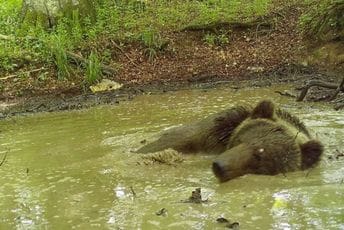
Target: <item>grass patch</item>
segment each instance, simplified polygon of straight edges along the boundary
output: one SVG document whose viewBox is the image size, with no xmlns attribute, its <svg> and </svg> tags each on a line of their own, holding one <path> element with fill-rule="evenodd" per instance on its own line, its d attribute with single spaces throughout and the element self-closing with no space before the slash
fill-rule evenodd
<svg viewBox="0 0 344 230">
<path fill-rule="evenodd" d="M 101 69 L 100 64 L 101 64 L 97 55 L 93 52 L 92 51 L 88 58 L 87 62 L 86 71 L 86 79 L 85 77 L 86 84 L 91 85 L 95 83 L 100 79 L 101 75 Z"/>
</svg>

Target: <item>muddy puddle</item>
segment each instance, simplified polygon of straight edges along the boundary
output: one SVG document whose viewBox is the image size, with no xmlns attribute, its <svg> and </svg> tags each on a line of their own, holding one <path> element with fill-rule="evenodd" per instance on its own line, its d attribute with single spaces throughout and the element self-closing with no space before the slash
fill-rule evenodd
<svg viewBox="0 0 344 230">
<path fill-rule="evenodd" d="M 236 90 L 227 87 L 205 90 L 178 91 L 159 95 L 143 95 L 115 106 L 103 106 L 81 111 L 39 114 L 0 120 L 0 161 L 4 161 L 0 167 L 0 229 L 226 229 L 225 225 L 215 220 L 221 217 L 240 224 L 240 229 L 344 229 L 344 157 L 340 156 L 344 148 L 344 115 L 342 111 L 334 111 L 331 106 L 319 103 L 297 103 L 291 98 L 283 97 L 273 92 L 290 88 L 286 85 L 267 88 L 251 88 Z M 172 165 L 150 164 L 140 164 L 142 157 L 131 152 L 141 146 L 141 140 L 153 138 L 162 129 L 196 120 L 238 103 L 254 103 L 263 98 L 269 98 L 301 118 L 326 146 L 326 153 L 319 167 L 308 171 L 289 173 L 285 175 L 269 176 L 247 175 L 220 185 L 212 173 L 210 165 L 214 156 L 200 155 L 184 156 L 184 162 Z M 201 188 L 201 195 L 208 202 L 194 203 L 181 202 L 188 198 L 196 188 Z"/>
</svg>

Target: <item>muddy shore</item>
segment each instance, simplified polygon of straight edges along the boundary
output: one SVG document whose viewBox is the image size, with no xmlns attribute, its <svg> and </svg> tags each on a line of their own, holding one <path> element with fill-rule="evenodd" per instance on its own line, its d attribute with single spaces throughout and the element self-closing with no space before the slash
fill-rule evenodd
<svg viewBox="0 0 344 230">
<path fill-rule="evenodd" d="M 275 92 L 285 96 L 295 97 L 299 92 L 294 89 L 301 86 L 310 80 L 322 80 L 335 83 L 339 81 L 340 76 L 333 74 L 328 74 L 322 73 L 313 69 L 297 66 L 290 68 L 281 68 L 275 71 L 268 73 L 255 74 L 240 78 L 240 80 L 236 79 L 229 80 L 213 76 L 191 79 L 187 81 L 181 81 L 165 83 L 161 83 L 157 82 L 152 84 L 136 85 L 125 85 L 121 88 L 116 90 L 93 93 L 76 94 L 74 93 L 63 93 L 8 100 L 4 101 L 0 104 L 0 120 L 14 116 L 21 116 L 34 113 L 45 112 L 67 111 L 84 109 L 99 105 L 103 105 L 107 104 L 114 105 L 118 104 L 124 101 L 132 100 L 136 96 L 144 94 L 159 94 L 172 91 L 187 89 L 207 89 L 221 86 L 233 88 L 238 90 L 248 87 L 266 87 L 275 84 L 289 83 L 295 86 L 290 89 L 291 93 Z M 325 100 L 331 94 L 330 90 L 323 89 L 315 87 L 309 93 L 306 100 L 315 101 Z"/>
</svg>

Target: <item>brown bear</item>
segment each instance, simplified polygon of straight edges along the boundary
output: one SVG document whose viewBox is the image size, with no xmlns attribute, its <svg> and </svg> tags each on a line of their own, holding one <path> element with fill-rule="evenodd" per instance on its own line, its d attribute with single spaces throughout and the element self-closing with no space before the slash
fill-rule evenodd
<svg viewBox="0 0 344 230">
<path fill-rule="evenodd" d="M 202 152 L 220 154 L 215 160 L 212 167 L 213 171 L 220 181 L 223 182 L 240 176 L 246 174 L 258 174 L 273 175 L 298 170 L 303 170 L 314 166 L 318 163 L 323 152 L 323 145 L 318 141 L 313 139 L 305 126 L 299 119 L 285 111 L 278 108 L 270 101 L 264 100 L 259 103 L 255 108 L 248 106 L 237 106 L 208 117 L 203 120 L 187 125 L 170 129 L 164 132 L 159 139 L 140 148 L 137 152 L 144 153 L 160 151 L 169 148 L 185 153 Z"/>
</svg>

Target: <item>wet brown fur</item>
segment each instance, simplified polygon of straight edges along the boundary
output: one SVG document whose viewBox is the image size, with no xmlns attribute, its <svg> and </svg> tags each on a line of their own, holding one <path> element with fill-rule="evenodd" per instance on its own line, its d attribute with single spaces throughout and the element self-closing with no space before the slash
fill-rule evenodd
<svg viewBox="0 0 344 230">
<path fill-rule="evenodd" d="M 232 158 L 235 153 L 231 153 L 232 149 L 236 150 L 236 146 L 239 146 L 239 151 L 245 151 L 242 155 L 238 154 L 238 158 L 232 162 L 238 162 L 238 172 L 234 173 L 235 177 L 248 173 L 265 174 L 272 175 L 312 167 L 318 163 L 323 150 L 323 146 L 319 141 L 313 140 L 309 132 L 305 126 L 298 118 L 283 110 L 278 108 L 269 100 L 260 101 L 257 106 L 253 108 L 249 106 L 236 106 L 208 117 L 203 120 L 179 127 L 173 128 L 162 133 L 159 139 L 144 146 L 137 151 L 139 153 L 146 153 L 160 151 L 169 148 L 185 153 L 205 152 L 209 153 L 220 154 L 218 158 L 217 162 L 223 162 Z M 223 165 L 233 171 L 236 166 L 228 164 L 229 166 Z M 225 175 L 224 178 L 218 178 L 222 181 L 228 180 Z M 241 143 L 244 143 L 243 150 L 240 150 Z M 227 177 L 232 180 L 232 175 Z M 251 153 L 246 154 L 247 150 Z"/>
<path fill-rule="evenodd" d="M 249 116 L 252 109 L 250 106 L 237 106 L 210 116 L 200 121 L 167 130 L 160 135 L 159 139 L 148 144 L 137 150 L 137 153 L 147 153 L 160 151 L 169 148 L 171 148 L 184 153 L 189 153 L 204 152 L 218 154 L 225 151 L 231 134 L 237 126 Z"/>
</svg>

